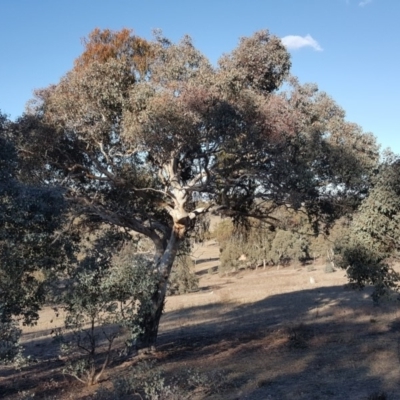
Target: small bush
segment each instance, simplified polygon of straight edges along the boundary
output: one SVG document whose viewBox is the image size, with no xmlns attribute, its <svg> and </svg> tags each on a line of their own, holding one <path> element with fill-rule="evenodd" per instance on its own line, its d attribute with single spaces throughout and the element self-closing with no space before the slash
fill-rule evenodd
<svg viewBox="0 0 400 400">
<path fill-rule="evenodd" d="M 280 229 L 278 229 L 274 238 L 271 244 L 270 256 L 275 265 L 282 264 L 287 264 L 291 262 L 297 262 L 308 258 L 308 248 L 309 244 L 305 237 L 297 233 Z"/>
<path fill-rule="evenodd" d="M 15 358 L 20 351 L 19 341 L 21 334 L 21 330 L 17 326 L 15 322 L 11 321 L 10 322 L 0 323 L 0 362 L 5 364 L 13 362 Z"/>
<path fill-rule="evenodd" d="M 185 400 L 191 398 L 189 393 L 185 395 L 177 385 L 167 385 L 163 370 L 156 367 L 156 361 L 144 361 L 137 364 L 125 375 L 114 380 L 112 389 L 108 389 L 100 388 L 96 393 L 95 400 L 116 400 L 126 398 L 126 396 L 137 396 L 138 399 L 159 400 L 163 399 L 174 400 Z"/>
<path fill-rule="evenodd" d="M 327 263 L 325 266 L 324 271 L 326 273 L 332 273 L 336 271 L 334 267 L 333 267 L 331 263 Z"/>
<path fill-rule="evenodd" d="M 27 357 L 23 355 L 23 348 L 20 343 L 21 334 L 21 330 L 15 321 L 11 320 L 6 322 L 0 322 L 0 364 L 12 364 L 15 368 L 20 369 L 25 366 L 30 364 L 34 360 L 29 356 Z"/>
<path fill-rule="evenodd" d="M 199 278 L 195 273 L 194 268 L 194 264 L 189 255 L 183 255 L 178 257 L 177 261 L 173 267 L 169 280 L 168 295 L 184 294 L 198 289 Z"/>
<path fill-rule="evenodd" d="M 66 314 L 65 329 L 55 330 L 56 339 L 60 344 L 60 350 L 66 362 L 63 372 L 88 385 L 96 384 L 111 361 L 115 353 L 113 347 L 115 340 L 127 331 L 131 334 L 127 341 L 128 345 L 132 344 L 141 332 L 140 324 L 143 313 L 151 306 L 151 296 L 154 291 L 157 277 L 149 266 L 149 261 L 144 257 L 126 254 L 126 257 L 116 257 L 113 265 L 106 268 L 92 257 L 83 260 L 84 264 L 82 270 L 77 269 L 76 273 L 72 278 L 64 299 Z M 105 347 L 105 356 L 99 351 Z"/>
<path fill-rule="evenodd" d="M 113 386 L 111 389 L 101 388 L 96 392 L 95 400 L 115 400 L 131 398 L 136 398 L 144 400 L 188 400 L 193 398 L 193 393 L 201 393 L 205 396 L 212 394 L 218 394 L 223 392 L 228 386 L 227 373 L 222 370 L 215 370 L 205 373 L 192 368 L 183 370 L 167 382 L 164 372 L 161 368 L 157 368 L 156 360 L 140 362 L 130 369 L 125 375 L 113 380 Z"/>
<path fill-rule="evenodd" d="M 199 372 L 195 369 L 189 369 L 186 374 L 187 375 L 183 374 L 183 379 L 185 380 L 186 390 L 190 392 L 197 391 L 201 391 L 208 394 L 219 394 L 223 392 L 228 386 L 228 380 L 226 371 L 220 370 L 213 370 L 206 373 Z"/>
</svg>

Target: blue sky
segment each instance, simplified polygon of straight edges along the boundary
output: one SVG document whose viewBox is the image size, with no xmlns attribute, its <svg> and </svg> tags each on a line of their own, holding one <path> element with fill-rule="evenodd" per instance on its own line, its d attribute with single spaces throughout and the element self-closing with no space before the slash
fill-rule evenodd
<svg viewBox="0 0 400 400">
<path fill-rule="evenodd" d="M 400 132 L 400 103 L 396 96 L 400 91 L 399 67 L 400 59 L 400 0 L 139 0 L 0 0 L 1 19 L 0 30 L 0 110 L 15 118 L 23 112 L 25 104 L 31 97 L 33 89 L 55 83 L 72 67 L 73 61 L 82 51 L 81 39 L 96 27 L 118 30 L 124 27 L 132 28 L 137 35 L 150 38 L 152 29 L 159 28 L 172 40 L 177 40 L 185 34 L 191 35 L 196 46 L 215 64 L 221 54 L 234 49 L 240 36 L 247 36 L 260 29 L 269 29 L 271 33 L 283 38 L 292 55 L 292 73 L 300 78 L 300 82 L 316 82 L 320 89 L 330 94 L 346 111 L 348 120 L 358 123 L 365 131 L 374 133 L 382 147 L 391 147 L 395 152 L 400 153 L 400 142 L 397 138 Z"/>
</svg>

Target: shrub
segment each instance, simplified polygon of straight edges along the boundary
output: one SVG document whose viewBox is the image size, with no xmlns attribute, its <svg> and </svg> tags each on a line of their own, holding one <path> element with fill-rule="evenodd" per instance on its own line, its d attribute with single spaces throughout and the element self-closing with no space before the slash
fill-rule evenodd
<svg viewBox="0 0 400 400">
<path fill-rule="evenodd" d="M 19 343 L 21 332 L 17 325 L 14 321 L 8 321 L 6 322 L 0 322 L 0 363 L 7 364 L 13 362 L 18 354 L 21 350 Z"/>
<path fill-rule="evenodd" d="M 201 393 L 205 396 L 211 394 L 217 394 L 222 392 L 228 385 L 227 375 L 226 371 L 220 370 L 214 370 L 204 373 L 192 368 L 186 369 L 168 381 L 162 368 L 158 368 L 155 360 L 139 362 L 129 370 L 129 372 L 118 378 L 113 380 L 113 385 L 112 389 L 108 389 L 100 388 L 96 393 L 95 400 L 116 400 L 136 397 L 143 400 L 147 399 L 152 400 L 188 400 L 193 398 L 193 393 Z"/>
<path fill-rule="evenodd" d="M 66 360 L 64 372 L 89 385 L 96 384 L 111 361 L 114 341 L 125 332 L 129 331 L 128 346 L 132 344 L 141 332 L 140 324 L 143 313 L 151 307 L 151 296 L 155 289 L 156 282 L 158 277 L 149 266 L 149 259 L 125 249 L 111 259 L 99 257 L 87 256 L 71 276 L 64 298 L 65 309 L 67 314 L 64 329 L 56 331 L 56 339 L 60 344 L 61 351 Z M 106 345 L 104 356 L 98 351 Z"/>
<path fill-rule="evenodd" d="M 155 361 L 144 361 L 137 364 L 125 375 L 113 380 L 113 389 L 100 389 L 96 394 L 96 400 L 116 400 L 126 398 L 126 396 L 136 396 L 141 399 L 158 400 L 168 399 L 171 400 L 183 400 L 191 398 L 189 393 L 185 394 L 179 389 L 178 385 L 171 386 L 166 384 L 166 380 L 162 369 L 156 367 Z"/>
<path fill-rule="evenodd" d="M 309 244 L 305 237 L 295 232 L 287 231 L 278 229 L 275 237 L 271 244 L 271 250 L 270 252 L 272 261 L 276 264 L 279 264 L 284 262 L 297 261 L 304 259 L 308 257 L 308 250 Z"/>
<path fill-rule="evenodd" d="M 15 320 L 10 320 L 6 321 L 0 322 L 0 364 L 11 365 L 16 368 L 19 369 L 30 364 L 34 360 L 29 356 L 25 356 L 23 353 L 23 347 L 20 343 L 21 333 L 22 332 Z"/>
<path fill-rule="evenodd" d="M 335 269 L 330 262 L 327 262 L 325 266 L 324 271 L 326 273 L 332 273 L 336 271 Z"/>
<path fill-rule="evenodd" d="M 170 276 L 169 283 L 168 294 L 171 295 L 178 294 L 182 294 L 196 290 L 198 287 L 199 279 L 194 270 L 194 264 L 190 256 L 185 254 L 178 256 L 176 261 L 174 265 Z"/>
<path fill-rule="evenodd" d="M 213 231 L 211 236 L 220 244 L 222 244 L 226 242 L 231 238 L 233 234 L 234 228 L 232 221 L 229 219 L 225 219 L 218 223 Z"/>
</svg>

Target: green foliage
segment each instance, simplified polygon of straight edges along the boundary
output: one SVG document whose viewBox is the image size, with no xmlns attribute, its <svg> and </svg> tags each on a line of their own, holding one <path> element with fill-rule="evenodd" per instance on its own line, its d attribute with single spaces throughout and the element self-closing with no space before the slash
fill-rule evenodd
<svg viewBox="0 0 400 400">
<path fill-rule="evenodd" d="M 400 277 L 389 264 L 389 258 L 398 258 L 399 247 L 398 240 L 400 233 L 400 163 L 396 156 L 389 154 L 381 165 L 374 181 L 374 185 L 369 195 L 362 203 L 355 217 L 347 237 L 338 241 L 336 246 L 339 253 L 338 265 L 346 269 L 350 282 L 362 289 L 367 283 L 375 286 L 373 297 L 375 301 L 392 290 L 397 290 Z"/>
<path fill-rule="evenodd" d="M 355 220 L 353 230 L 366 246 L 383 255 L 391 255 L 396 256 L 399 249 L 398 239 L 400 232 L 400 161 L 394 155 L 388 155 L 386 160 L 382 164 L 375 180 L 374 185 L 369 195 L 362 204 Z"/>
<path fill-rule="evenodd" d="M 142 399 L 155 400 L 169 399 L 174 400 L 184 400 L 190 398 L 190 393 L 184 394 L 177 385 L 170 386 L 166 384 L 165 377 L 163 370 L 157 367 L 155 361 L 144 361 L 136 364 L 128 373 L 123 376 L 118 378 L 113 381 L 113 390 L 108 390 L 100 389 L 96 394 L 96 400 L 124 399 L 128 395 L 133 396 L 137 396 Z"/>
<path fill-rule="evenodd" d="M 275 234 L 274 230 L 267 226 L 255 220 L 251 221 L 248 227 L 235 227 L 231 221 L 224 220 L 216 226 L 213 235 L 219 243 L 221 251 L 220 259 L 221 263 L 219 270 L 221 273 L 229 272 L 235 269 L 251 267 L 253 268 L 264 264 L 270 262 L 270 244 Z"/>
<path fill-rule="evenodd" d="M 60 343 L 61 352 L 67 360 L 64 372 L 89 385 L 96 384 L 111 361 L 114 341 L 123 335 L 129 346 L 141 332 L 141 319 L 143 315 L 152 306 L 151 297 L 154 292 L 158 278 L 149 267 L 149 260 L 143 256 L 135 253 L 133 246 L 126 246 L 120 251 L 114 254 L 114 246 L 121 240 L 120 235 L 106 230 L 92 248 L 87 250 L 87 255 L 72 273 L 62 299 L 66 311 L 65 328 L 56 332 L 56 338 Z M 102 354 L 105 346 L 105 356 Z"/>
<path fill-rule="evenodd" d="M 281 215 L 280 225 L 288 230 L 273 227 L 269 227 L 257 221 L 252 221 L 249 228 L 242 231 L 235 231 L 233 224 L 229 225 L 225 221 L 216 227 L 215 234 L 219 239 L 220 246 L 222 250 L 221 255 L 221 271 L 226 272 L 230 270 L 245 267 L 252 267 L 252 268 L 271 263 L 277 265 L 283 263 L 297 262 L 305 259 L 309 257 L 309 248 L 312 237 L 312 233 L 306 234 L 300 232 L 307 231 L 307 226 L 302 226 L 298 216 L 294 215 L 299 221 L 295 223 L 289 216 L 293 219 L 293 214 L 279 212 Z"/>
<path fill-rule="evenodd" d="M 212 238 L 214 238 L 218 243 L 222 244 L 228 241 L 232 236 L 234 232 L 234 226 L 231 220 L 229 219 L 224 219 L 216 225 L 212 233 Z"/>
<path fill-rule="evenodd" d="M 254 220 L 250 220 L 249 226 L 243 230 L 237 230 L 231 221 L 225 220 L 216 226 L 212 236 L 218 240 L 221 250 L 221 264 L 220 271 L 225 272 L 240 268 L 252 267 L 252 268 L 267 264 L 276 265 L 303 262 L 309 259 L 327 259 L 327 261 L 333 261 L 332 249 L 336 240 L 348 235 L 349 221 L 348 217 L 343 217 L 330 226 L 321 225 L 316 233 L 309 217 L 301 210 L 297 211 L 282 207 L 275 209 L 272 215 L 275 219 L 275 225 L 267 225 Z M 328 232 L 322 232 L 327 228 Z"/>
<path fill-rule="evenodd" d="M 0 344 L 1 350 L 0 361 L 4 357 L 9 361 L 11 357 L 19 354 L 18 335 L 18 329 L 14 327 L 16 319 L 22 319 L 25 324 L 34 323 L 38 317 L 38 311 L 45 300 L 47 281 L 46 277 L 57 269 L 63 269 L 73 257 L 73 241 L 62 235 L 62 229 L 65 222 L 65 215 L 66 205 L 61 191 L 44 185 L 38 185 L 26 184 L 19 179 L 19 172 L 20 160 L 17 156 L 11 132 L 11 125 L 4 116 L 0 114 L 0 319 L 1 331 Z"/>
<path fill-rule="evenodd" d="M 271 35 L 266 30 L 257 32 L 251 37 L 241 38 L 239 45 L 231 54 L 224 56 L 218 61 L 222 71 L 226 71 L 233 75 L 229 75 L 231 85 L 241 83 L 243 88 L 250 88 L 270 93 L 279 88 L 288 74 L 291 64 L 289 55 L 278 38 Z"/>
<path fill-rule="evenodd" d="M 0 322 L 0 363 L 8 363 L 13 362 L 15 358 L 20 351 L 19 341 L 21 334 L 21 329 L 17 326 L 15 322 L 12 321 L 8 322 Z"/>
<path fill-rule="evenodd" d="M 96 393 L 95 400 L 113 400 L 124 399 L 128 396 L 136 396 L 145 400 L 188 400 L 193 398 L 193 393 L 201 394 L 205 396 L 213 394 L 222 393 L 227 384 L 226 371 L 215 370 L 205 373 L 199 371 L 191 368 L 180 371 L 171 379 L 167 380 L 165 373 L 162 369 L 157 366 L 156 361 L 151 361 L 142 361 L 133 366 L 129 372 L 118 378 L 113 380 L 113 389 L 108 389 L 100 388 Z"/>
<path fill-rule="evenodd" d="M 390 293 L 390 291 L 398 289 L 399 274 L 385 261 L 386 257 L 361 243 L 358 242 L 359 238 L 356 236 L 349 237 L 347 242 L 342 243 L 338 243 L 336 248 L 338 253 L 337 261 L 337 265 L 345 269 L 350 283 L 356 288 L 362 289 L 367 285 L 373 285 L 375 289 L 372 295 L 373 300 L 376 302 L 383 296 Z"/>
<path fill-rule="evenodd" d="M 190 292 L 198 289 L 199 278 L 195 273 L 194 268 L 194 264 L 190 256 L 185 254 L 178 256 L 173 266 L 169 280 L 168 295 L 178 294 L 182 294 Z"/>
<path fill-rule="evenodd" d="M 308 251 L 309 243 L 307 238 L 298 233 L 294 232 L 286 231 L 278 229 L 274 238 L 271 244 L 270 257 L 273 262 L 277 265 L 283 263 L 288 263 L 291 261 L 297 262 L 308 257 Z"/>
</svg>

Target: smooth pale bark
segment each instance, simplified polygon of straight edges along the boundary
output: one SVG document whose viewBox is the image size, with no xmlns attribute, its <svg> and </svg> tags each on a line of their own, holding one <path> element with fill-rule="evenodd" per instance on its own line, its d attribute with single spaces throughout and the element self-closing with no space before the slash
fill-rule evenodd
<svg viewBox="0 0 400 400">
<path fill-rule="evenodd" d="M 144 314 L 141 328 L 143 329 L 137 340 L 136 347 L 141 352 L 150 352 L 155 350 L 156 342 L 158 334 L 159 325 L 165 302 L 166 293 L 167 293 L 168 280 L 178 249 L 180 240 L 176 232 L 172 231 L 165 250 L 158 249 L 157 254 L 159 255 L 156 267 L 159 273 L 160 278 L 155 292 L 153 294 L 151 300 L 152 303 L 150 311 Z"/>
</svg>

